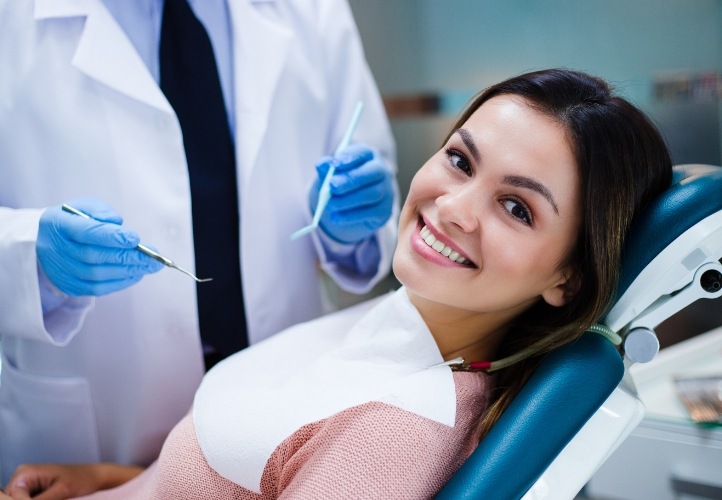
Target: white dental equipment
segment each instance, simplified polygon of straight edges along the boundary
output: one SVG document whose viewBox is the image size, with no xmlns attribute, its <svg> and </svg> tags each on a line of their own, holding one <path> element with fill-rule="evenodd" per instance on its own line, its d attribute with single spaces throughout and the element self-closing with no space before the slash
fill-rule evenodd
<svg viewBox="0 0 722 500">
<path fill-rule="evenodd" d="M 211 281 L 213 278 L 200 279 L 190 272 L 182 268 L 176 264 L 170 259 L 141 244 L 137 244 L 136 249 L 156 260 L 168 267 L 173 268 L 189 276 L 199 283 L 204 282 Z M 67 204 L 63 204 L 62 209 L 67 212 L 80 216 L 87 219 L 93 219 L 91 216 Z"/>
<path fill-rule="evenodd" d="M 330 161 L 329 169 L 322 183 L 316 208 L 312 220 L 311 224 L 300 229 L 291 235 L 289 239 L 294 240 L 312 231 L 317 228 L 322 214 L 331 197 L 330 186 L 330 182 L 335 172 L 335 163 Z M 352 118 L 342 139 L 334 152 L 333 157 L 337 157 L 348 145 L 359 120 L 363 108 L 363 104 L 360 100 L 356 106 Z"/>
</svg>

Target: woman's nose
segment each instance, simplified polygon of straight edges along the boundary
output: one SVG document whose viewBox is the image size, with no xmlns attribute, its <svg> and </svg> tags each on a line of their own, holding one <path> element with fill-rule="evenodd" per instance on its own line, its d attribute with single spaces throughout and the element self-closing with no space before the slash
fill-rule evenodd
<svg viewBox="0 0 722 500">
<path fill-rule="evenodd" d="M 479 228 L 480 198 L 479 193 L 474 190 L 462 187 L 461 188 L 451 191 L 437 198 L 436 202 L 440 217 L 442 222 L 456 226 L 461 230 L 468 233 L 474 231 Z"/>
</svg>

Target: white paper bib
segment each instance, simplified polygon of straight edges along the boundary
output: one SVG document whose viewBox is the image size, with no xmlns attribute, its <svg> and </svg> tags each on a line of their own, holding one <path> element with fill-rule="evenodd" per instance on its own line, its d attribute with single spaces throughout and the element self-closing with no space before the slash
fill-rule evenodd
<svg viewBox="0 0 722 500">
<path fill-rule="evenodd" d="M 198 442 L 210 466 L 222 476 L 254 492 L 260 492 L 260 481 L 267 462 L 274 450 L 294 432 L 303 426 L 331 416 L 345 409 L 372 401 L 384 402 L 448 426 L 455 425 L 456 395 L 452 372 L 447 366 L 429 367 L 444 361 L 430 332 L 403 289 L 381 298 L 289 329 L 222 361 L 206 375 L 195 397 L 193 415 Z"/>
</svg>

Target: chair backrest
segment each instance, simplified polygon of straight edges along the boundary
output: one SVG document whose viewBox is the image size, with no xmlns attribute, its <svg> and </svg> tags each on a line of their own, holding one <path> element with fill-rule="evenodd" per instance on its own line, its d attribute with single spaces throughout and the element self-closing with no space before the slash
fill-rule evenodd
<svg viewBox="0 0 722 500">
<path fill-rule="evenodd" d="M 579 440 L 594 420 L 606 417 L 599 408 L 611 402 L 618 406 L 619 393 L 629 393 L 620 383 L 625 373 L 622 357 L 607 339 L 592 333 L 585 333 L 578 341 L 548 354 L 527 383 L 470 457 L 438 495 L 439 499 L 520 498 L 573 498 L 597 468 L 641 419 L 643 407 L 632 394 L 621 404 L 633 407 L 630 411 L 612 412 L 617 420 L 622 416 L 626 419 L 604 438 L 610 441 L 599 454 L 587 442 L 574 449 L 572 439 Z M 722 255 L 722 167 L 688 165 L 675 167 L 673 185 L 652 204 L 634 227 L 625 245 L 618 297 L 604 322 L 622 336 L 633 330 L 637 319 L 647 329 L 653 329 L 662 321 L 701 296 L 715 297 L 722 294 L 722 272 L 716 285 L 707 283 L 700 276 L 722 269 L 719 260 Z M 566 465 L 555 468 L 570 477 L 560 493 L 549 487 L 554 481 L 538 486 L 545 472 L 558 462 Z M 576 459 L 585 453 L 600 463 L 576 467 L 574 461 L 560 461 L 564 452 Z M 586 477 L 570 478 L 579 472 Z"/>
<path fill-rule="evenodd" d="M 519 499 L 533 485 L 573 436 L 597 410 L 621 381 L 624 368 L 621 357 L 611 343 L 600 335 L 585 333 L 579 341 L 559 349 L 547 355 L 534 374 L 462 467 L 440 493 L 437 498 L 452 499 Z"/>
</svg>

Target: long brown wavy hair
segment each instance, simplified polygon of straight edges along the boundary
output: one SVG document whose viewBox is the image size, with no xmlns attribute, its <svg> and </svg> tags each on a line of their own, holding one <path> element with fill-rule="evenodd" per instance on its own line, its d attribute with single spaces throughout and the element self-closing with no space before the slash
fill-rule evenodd
<svg viewBox="0 0 722 500">
<path fill-rule="evenodd" d="M 537 354 L 496 372 L 496 386 L 489 409 L 481 421 L 482 437 L 488 431 L 531 375 L 546 352 L 575 340 L 607 311 L 615 294 L 623 243 L 634 218 L 650 201 L 670 185 L 672 173 L 671 159 L 664 140 L 654 124 L 638 109 L 626 100 L 614 94 L 609 84 L 600 78 L 576 71 L 561 69 L 551 69 L 528 73 L 508 79 L 484 90 L 472 100 L 454 126 L 447 139 L 485 102 L 496 96 L 505 95 L 517 96 L 534 109 L 557 121 L 565 130 L 579 170 L 583 218 L 576 243 L 561 266 L 572 270 L 578 291 L 568 303 L 561 307 L 552 307 L 541 300 L 514 320 L 499 349 L 498 357 L 502 358 L 532 347 Z"/>
</svg>

